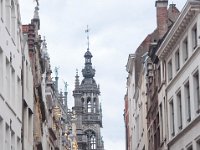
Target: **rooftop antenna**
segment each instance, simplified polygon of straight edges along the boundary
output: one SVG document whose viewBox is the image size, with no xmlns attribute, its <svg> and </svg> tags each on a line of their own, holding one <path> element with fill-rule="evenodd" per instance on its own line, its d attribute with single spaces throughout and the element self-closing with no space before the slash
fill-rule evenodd
<svg viewBox="0 0 200 150">
<path fill-rule="evenodd" d="M 85 32 L 87 35 L 87 46 L 88 46 L 87 50 L 89 51 L 89 28 L 87 24 L 87 30 L 86 28 Z"/>
</svg>

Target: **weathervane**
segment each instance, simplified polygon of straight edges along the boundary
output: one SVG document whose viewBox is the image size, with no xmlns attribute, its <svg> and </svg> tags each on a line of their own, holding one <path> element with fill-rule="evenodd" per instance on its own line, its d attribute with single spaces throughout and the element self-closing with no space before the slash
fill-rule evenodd
<svg viewBox="0 0 200 150">
<path fill-rule="evenodd" d="M 87 35 L 87 42 L 88 48 L 87 49 L 89 52 L 89 29 L 87 24 L 87 30 L 86 28 L 85 32 Z"/>
</svg>

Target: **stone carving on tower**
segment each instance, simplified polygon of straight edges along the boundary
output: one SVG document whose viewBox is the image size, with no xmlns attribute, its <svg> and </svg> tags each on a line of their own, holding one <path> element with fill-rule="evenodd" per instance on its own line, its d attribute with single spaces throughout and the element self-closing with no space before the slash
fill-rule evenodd
<svg viewBox="0 0 200 150">
<path fill-rule="evenodd" d="M 100 128 L 102 128 L 102 112 L 99 100 L 100 91 L 99 86 L 98 87 L 94 78 L 95 74 L 95 70 L 92 66 L 91 58 L 93 57 L 90 51 L 89 50 L 89 35 L 88 38 L 88 48 L 84 56 L 85 58 L 85 66 L 82 70 L 83 79 L 80 84 L 79 81 L 78 71 L 76 72 L 75 81 L 75 88 L 73 92 L 74 100 L 74 105 L 73 109 L 76 113 L 77 116 L 76 125 L 78 145 L 78 149 L 81 150 L 104 150 L 104 145 L 101 134 Z M 89 32 L 88 28 L 86 31 Z"/>
</svg>

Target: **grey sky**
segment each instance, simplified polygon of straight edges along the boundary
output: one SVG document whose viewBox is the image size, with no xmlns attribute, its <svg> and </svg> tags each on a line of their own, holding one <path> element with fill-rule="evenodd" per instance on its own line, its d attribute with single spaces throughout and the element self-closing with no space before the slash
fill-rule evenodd
<svg viewBox="0 0 200 150">
<path fill-rule="evenodd" d="M 51 60 L 52 70 L 55 66 L 59 66 L 60 88 L 64 88 L 63 80 L 68 82 L 69 86 L 68 91 L 68 99 L 70 107 L 73 105 L 73 101 L 72 92 L 74 88 L 74 84 L 76 67 L 79 71 L 80 80 L 82 77 L 81 70 L 84 66 L 84 58 L 83 56 L 87 48 L 86 35 L 84 31 L 89 24 L 90 32 L 90 49 L 93 55 L 92 62 L 96 70 L 96 82 L 100 84 L 101 94 L 100 98 L 102 102 L 103 114 L 103 125 L 102 134 L 105 144 L 105 150 L 125 150 L 124 122 L 123 117 L 124 101 L 124 97 L 126 90 L 126 80 L 127 74 L 125 71 L 125 65 L 126 65 L 129 53 L 133 53 L 146 36 L 156 28 L 155 0 L 40 0 L 40 11 L 41 27 L 40 34 L 46 37 L 48 50 Z M 33 16 L 34 8 L 36 4 L 33 0 L 20 0 L 21 16 L 23 24 L 28 24 Z M 174 0 L 173 3 L 175 3 L 180 10 L 183 6 L 186 0 Z"/>
</svg>

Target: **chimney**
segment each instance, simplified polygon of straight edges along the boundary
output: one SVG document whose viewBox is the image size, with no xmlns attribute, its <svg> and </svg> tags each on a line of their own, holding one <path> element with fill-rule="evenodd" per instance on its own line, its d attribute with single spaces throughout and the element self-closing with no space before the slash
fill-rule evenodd
<svg viewBox="0 0 200 150">
<path fill-rule="evenodd" d="M 160 40 L 165 34 L 168 30 L 168 9 L 167 11 L 168 4 L 168 0 L 157 0 L 155 4 L 157 11 L 157 22 L 158 36 Z"/>
</svg>

